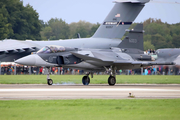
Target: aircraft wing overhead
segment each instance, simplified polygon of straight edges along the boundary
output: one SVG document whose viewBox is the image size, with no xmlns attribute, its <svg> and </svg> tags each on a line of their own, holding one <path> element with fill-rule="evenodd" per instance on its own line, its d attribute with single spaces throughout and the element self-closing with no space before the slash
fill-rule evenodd
<svg viewBox="0 0 180 120">
<path fill-rule="evenodd" d="M 2 61 L 11 62 L 9 61 L 14 61 L 14 59 L 18 59 L 20 57 L 24 57 L 22 56 L 32 53 L 30 52 L 34 52 L 37 51 L 36 46 L 32 45 L 34 44 L 28 43 L 27 45 L 27 41 L 10 40 L 2 40 L 4 41 L 0 41 L 0 60 Z"/>
<path fill-rule="evenodd" d="M 11 40 L 4 40 L 0 42 L 1 45 L 0 52 L 7 51 L 7 52 L 10 51 L 14 51 L 19 52 L 17 51 L 32 49 L 37 48 L 33 45 L 29 44 L 24 44 L 23 42 L 25 41 Z"/>
</svg>

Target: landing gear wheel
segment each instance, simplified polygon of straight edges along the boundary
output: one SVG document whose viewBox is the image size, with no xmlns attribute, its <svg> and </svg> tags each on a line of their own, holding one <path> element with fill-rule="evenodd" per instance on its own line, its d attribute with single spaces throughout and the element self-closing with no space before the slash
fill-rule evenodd
<svg viewBox="0 0 180 120">
<path fill-rule="evenodd" d="M 108 79 L 108 84 L 112 86 L 115 85 L 116 81 L 116 78 L 114 76 L 110 76 Z"/>
<path fill-rule="evenodd" d="M 52 85 L 53 84 L 53 80 L 52 79 L 48 79 L 47 81 L 48 85 Z"/>
<path fill-rule="evenodd" d="M 84 85 L 89 85 L 90 81 L 90 78 L 88 76 L 84 76 L 82 79 L 83 86 Z"/>
</svg>

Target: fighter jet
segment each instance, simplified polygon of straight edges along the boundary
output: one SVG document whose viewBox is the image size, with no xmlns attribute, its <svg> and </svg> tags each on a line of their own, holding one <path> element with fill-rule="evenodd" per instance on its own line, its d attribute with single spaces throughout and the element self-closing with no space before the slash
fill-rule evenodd
<svg viewBox="0 0 180 120">
<path fill-rule="evenodd" d="M 135 28 L 131 30 L 129 30 L 128 29 L 129 33 L 118 47 L 112 47 L 109 49 L 98 49 L 72 48 L 54 45 L 50 45 L 46 46 L 41 49 L 35 54 L 30 55 L 19 59 L 15 61 L 16 63 L 31 66 L 43 66 L 48 68 L 47 82 L 49 86 L 53 84 L 52 78 L 51 80 L 49 76 L 50 71 L 49 67 L 60 67 L 67 68 L 80 69 L 86 71 L 87 74 L 82 78 L 82 83 L 87 86 L 90 82 L 89 74 L 90 75 L 91 73 L 91 77 L 93 77 L 93 73 L 96 72 L 109 71 L 110 75 L 108 79 L 108 84 L 111 85 L 115 85 L 116 81 L 116 70 L 123 69 L 132 69 L 153 65 L 173 65 L 172 59 L 168 58 L 170 60 L 164 61 L 163 59 L 159 60 L 155 60 L 151 55 L 148 55 L 144 54 L 143 47 L 143 25 L 141 24 L 137 24 Z"/>
<path fill-rule="evenodd" d="M 124 34 L 126 29 L 128 29 L 137 16 L 145 5 L 145 3 L 149 2 L 151 0 L 116 0 L 114 6 L 110 12 L 97 30 L 94 35 L 90 38 L 82 38 L 65 40 L 47 41 L 34 41 L 28 40 L 24 41 L 12 40 L 13 39 L 0 41 L 0 61 L 3 62 L 12 62 L 17 59 L 27 55 L 31 54 L 31 52 L 35 52 L 42 48 L 42 47 L 50 45 L 55 45 L 67 47 L 79 48 L 104 49 L 108 49 L 112 47 L 116 47 L 121 44 L 121 42 L 120 38 L 122 38 Z"/>
</svg>

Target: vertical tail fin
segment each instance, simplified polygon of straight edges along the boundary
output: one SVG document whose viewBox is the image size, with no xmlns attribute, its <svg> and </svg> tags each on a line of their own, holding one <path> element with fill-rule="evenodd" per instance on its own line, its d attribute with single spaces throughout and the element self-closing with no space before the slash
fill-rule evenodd
<svg viewBox="0 0 180 120">
<path fill-rule="evenodd" d="M 135 28 L 131 30 L 127 30 L 129 31 L 128 37 L 127 35 L 118 46 L 120 48 L 134 48 L 139 49 L 143 51 L 144 51 L 143 42 L 143 31 L 144 33 L 143 28 L 143 24 L 138 24 L 134 27 Z"/>
<path fill-rule="evenodd" d="M 127 0 L 129 1 L 123 2 L 118 2 L 117 0 L 114 6 L 108 15 L 92 37 L 95 38 L 122 38 L 125 33 L 125 30 L 129 28 L 132 23 L 140 12 L 144 6 L 145 3 L 150 1 L 148 0 L 144 0 L 138 1 L 136 0 L 138 2 L 131 2 L 135 0 Z"/>
</svg>

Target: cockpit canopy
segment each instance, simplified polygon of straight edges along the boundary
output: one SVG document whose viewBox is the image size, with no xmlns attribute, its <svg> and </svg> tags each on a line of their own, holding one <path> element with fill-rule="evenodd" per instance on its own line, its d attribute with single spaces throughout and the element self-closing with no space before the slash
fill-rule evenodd
<svg viewBox="0 0 180 120">
<path fill-rule="evenodd" d="M 50 46 L 46 46 L 39 50 L 37 53 L 53 53 L 64 52 L 65 51 L 65 47 L 61 46 L 53 45 L 48 45 Z"/>
</svg>

